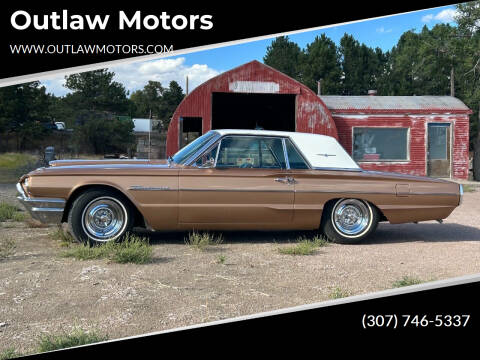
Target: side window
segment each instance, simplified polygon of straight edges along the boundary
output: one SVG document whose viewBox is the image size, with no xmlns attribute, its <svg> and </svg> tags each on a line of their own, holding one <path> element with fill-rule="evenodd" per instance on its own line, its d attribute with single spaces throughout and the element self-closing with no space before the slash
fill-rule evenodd
<svg viewBox="0 0 480 360">
<path fill-rule="evenodd" d="M 256 137 L 252 136 L 232 136 L 222 139 L 218 155 L 216 167 L 223 167 L 250 168 L 285 168 L 285 158 L 282 149 L 282 143 L 281 139 Z"/>
<path fill-rule="evenodd" d="M 262 168 L 281 168 L 285 169 L 286 167 L 285 155 L 283 149 L 282 139 L 278 138 L 262 138 L 261 143 L 261 148 Z"/>
<path fill-rule="evenodd" d="M 222 139 L 217 160 L 217 167 L 229 167 L 248 168 L 259 167 L 260 161 L 260 148 L 258 139 L 254 137 L 227 137 Z"/>
<path fill-rule="evenodd" d="M 286 142 L 286 147 L 289 164 L 291 169 L 307 169 L 309 168 L 302 157 L 298 152 L 291 142 L 291 141 L 287 139 Z"/>
<path fill-rule="evenodd" d="M 215 146 L 210 150 L 203 154 L 196 160 L 195 165 L 195 166 L 200 167 L 212 167 L 215 165 L 215 161 L 218 149 L 218 144 Z"/>
</svg>

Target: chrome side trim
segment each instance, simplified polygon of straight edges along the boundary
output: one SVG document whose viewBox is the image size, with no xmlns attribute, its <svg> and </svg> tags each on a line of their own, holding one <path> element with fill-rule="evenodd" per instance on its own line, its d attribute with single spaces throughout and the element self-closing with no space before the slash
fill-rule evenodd
<svg viewBox="0 0 480 360">
<path fill-rule="evenodd" d="M 288 189 L 287 187 L 286 190 L 276 189 L 234 189 L 236 188 L 230 189 L 209 189 L 187 188 L 180 188 L 179 191 L 192 191 L 197 192 L 201 191 L 210 192 L 289 192 L 289 193 L 293 192 L 293 188 Z"/>
<path fill-rule="evenodd" d="M 349 194 L 382 195 L 390 195 L 394 196 L 396 194 L 393 192 L 389 192 L 367 191 L 344 191 L 316 190 L 295 190 L 296 193 L 322 193 L 345 194 Z M 410 195 L 433 196 L 458 196 L 457 194 L 453 193 L 435 193 L 417 192 L 413 192 L 408 194 Z"/>
<path fill-rule="evenodd" d="M 355 168 L 345 168 L 327 167 L 314 167 L 313 170 L 333 171 L 344 171 L 359 172 L 363 172 L 363 169 Z"/>
<path fill-rule="evenodd" d="M 135 185 L 131 186 L 127 189 L 134 191 L 172 191 L 172 189 L 169 189 L 171 188 L 167 186 L 159 187 L 146 187 L 138 185 Z M 174 189 L 173 189 L 174 192 L 176 190 Z"/>
<path fill-rule="evenodd" d="M 296 193 L 321 193 L 342 194 L 355 194 L 376 195 L 390 195 L 394 196 L 396 194 L 393 192 L 379 192 L 367 191 L 369 192 L 363 191 L 340 191 L 320 190 L 295 190 Z"/>
<path fill-rule="evenodd" d="M 17 198 L 22 204 L 30 214 L 32 218 L 37 220 L 43 223 L 52 224 L 60 223 L 63 215 L 64 208 L 66 203 L 65 199 L 57 198 L 30 198 L 25 192 L 22 187 L 20 183 L 17 183 L 16 187 L 19 194 Z"/>
<path fill-rule="evenodd" d="M 458 194 L 454 193 L 436 193 L 418 192 L 412 192 L 408 195 L 424 195 L 441 196 L 458 196 Z"/>
</svg>

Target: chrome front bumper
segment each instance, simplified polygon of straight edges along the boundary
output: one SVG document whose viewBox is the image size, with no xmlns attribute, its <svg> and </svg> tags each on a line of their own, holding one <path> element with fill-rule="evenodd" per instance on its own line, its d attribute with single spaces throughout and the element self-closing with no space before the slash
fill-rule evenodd
<svg viewBox="0 0 480 360">
<path fill-rule="evenodd" d="M 56 224 L 61 222 L 66 201 L 60 198 L 31 198 L 27 196 L 20 183 L 17 183 L 16 187 L 19 194 L 17 198 L 24 206 L 33 218 L 43 223 L 50 224 Z"/>
</svg>

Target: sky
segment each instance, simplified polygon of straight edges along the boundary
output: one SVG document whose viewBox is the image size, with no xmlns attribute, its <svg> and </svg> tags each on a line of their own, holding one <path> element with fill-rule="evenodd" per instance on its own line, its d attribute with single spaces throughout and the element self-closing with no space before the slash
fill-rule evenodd
<svg viewBox="0 0 480 360">
<path fill-rule="evenodd" d="M 177 81 L 185 92 L 185 78 L 189 76 L 189 87 L 190 91 L 207 80 L 223 72 L 253 60 L 262 62 L 268 47 L 275 37 L 272 38 L 208 50 L 194 52 L 182 55 L 119 65 L 108 68 L 116 74 L 114 80 L 123 84 L 130 94 L 134 91 L 141 89 L 147 84 L 149 80 L 158 81 L 165 87 L 173 80 Z M 379 47 L 385 52 L 395 46 L 401 35 L 408 30 L 420 31 L 424 25 L 430 28 L 439 23 L 448 23 L 454 25 L 455 6 L 452 5 L 370 20 L 366 20 L 349 24 L 329 26 L 318 30 L 310 31 L 289 35 L 290 40 L 295 42 L 303 49 L 317 37 L 323 34 L 332 39 L 338 46 L 342 36 L 346 33 L 353 35 L 356 40 L 373 48 Z M 69 90 L 64 87 L 64 75 L 60 75 L 41 81 L 49 93 L 59 96 L 64 96 Z"/>
</svg>

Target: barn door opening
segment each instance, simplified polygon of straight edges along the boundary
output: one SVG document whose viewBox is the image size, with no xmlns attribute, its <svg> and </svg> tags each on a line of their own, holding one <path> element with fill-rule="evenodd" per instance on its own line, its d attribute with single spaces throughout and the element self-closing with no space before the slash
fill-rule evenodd
<svg viewBox="0 0 480 360">
<path fill-rule="evenodd" d="M 226 93 L 214 92 L 212 95 L 212 129 L 256 129 L 287 131 L 295 131 L 296 127 L 295 121 L 296 107 L 296 94 L 252 94 Z"/>
<path fill-rule="evenodd" d="M 179 148 L 183 148 L 183 147 L 197 138 L 202 134 L 202 117 L 179 117 Z"/>
<path fill-rule="evenodd" d="M 451 175 L 450 171 L 451 167 L 451 131 L 450 124 L 430 123 L 428 126 L 428 138 L 427 161 L 427 172 L 428 176 L 437 177 L 450 177 Z"/>
</svg>

